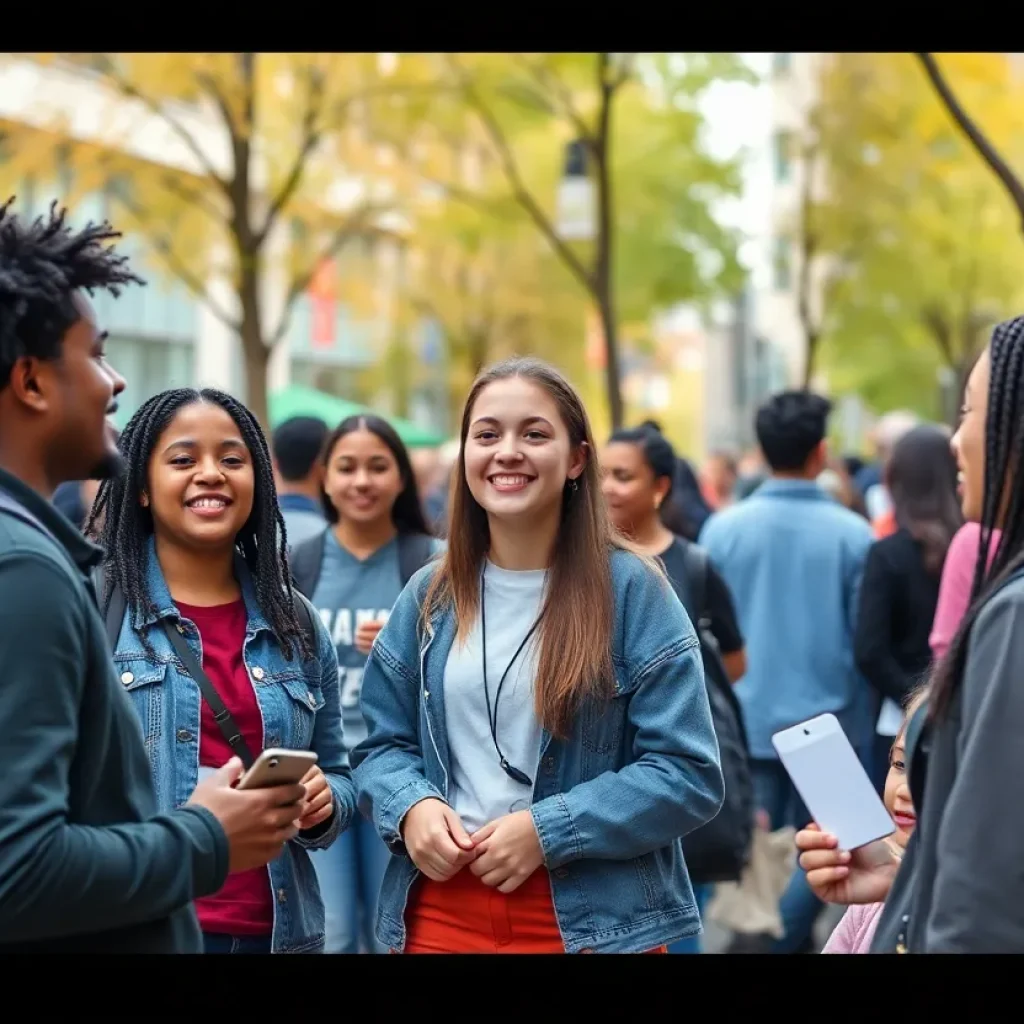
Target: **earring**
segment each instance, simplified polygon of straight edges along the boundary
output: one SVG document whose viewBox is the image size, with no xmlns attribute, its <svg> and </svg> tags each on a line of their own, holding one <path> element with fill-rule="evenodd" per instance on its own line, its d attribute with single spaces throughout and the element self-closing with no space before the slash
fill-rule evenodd
<svg viewBox="0 0 1024 1024">
<path fill-rule="evenodd" d="M 144 508 L 149 508 L 149 500 L 148 495 L 142 494 L 140 497 L 140 505 Z"/>
<path fill-rule="evenodd" d="M 578 492 L 579 487 L 578 480 L 574 479 L 569 481 L 571 492 L 574 494 Z"/>
</svg>

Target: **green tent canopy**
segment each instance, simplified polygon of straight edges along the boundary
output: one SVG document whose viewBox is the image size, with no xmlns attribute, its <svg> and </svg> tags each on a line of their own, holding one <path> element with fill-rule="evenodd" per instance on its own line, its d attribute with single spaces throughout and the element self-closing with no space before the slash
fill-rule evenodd
<svg viewBox="0 0 1024 1024">
<path fill-rule="evenodd" d="M 374 410 L 311 388 L 293 385 L 271 394 L 269 401 L 269 413 L 272 428 L 294 416 L 313 416 L 321 418 L 332 428 L 349 416 L 360 414 L 373 414 Z M 394 416 L 384 416 L 409 448 L 436 447 L 446 440 L 446 436 Z"/>
</svg>

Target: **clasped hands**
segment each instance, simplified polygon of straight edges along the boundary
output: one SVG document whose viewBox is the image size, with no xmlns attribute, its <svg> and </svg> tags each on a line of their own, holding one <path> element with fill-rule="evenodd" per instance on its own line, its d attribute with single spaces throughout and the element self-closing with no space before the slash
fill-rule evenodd
<svg viewBox="0 0 1024 1024">
<path fill-rule="evenodd" d="M 406 814 L 402 827 L 403 839 L 410 856 L 417 868 L 431 880 L 446 882 L 466 866 L 486 885 L 506 894 L 511 893 L 526 881 L 544 862 L 543 852 L 530 810 L 517 811 L 496 819 L 470 835 L 465 831 L 458 816 L 452 808 L 438 798 L 427 798 L 414 805 Z"/>
</svg>

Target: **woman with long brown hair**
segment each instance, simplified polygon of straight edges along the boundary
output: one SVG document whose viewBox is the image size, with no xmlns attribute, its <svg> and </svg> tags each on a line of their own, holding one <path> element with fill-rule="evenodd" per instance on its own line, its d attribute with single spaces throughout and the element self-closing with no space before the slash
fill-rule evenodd
<svg viewBox="0 0 1024 1024">
<path fill-rule="evenodd" d="M 461 426 L 461 454 L 453 478 L 448 551 L 411 580 L 373 646 L 363 678 L 362 707 L 370 735 L 354 752 L 360 806 L 393 851 L 378 904 L 377 937 L 397 952 L 647 952 L 701 930 L 679 839 L 716 815 L 723 799 L 723 784 L 695 631 L 659 569 L 615 539 L 605 508 L 589 422 L 579 397 L 557 371 L 534 360 L 516 358 L 479 376 L 467 399 Z"/>
</svg>

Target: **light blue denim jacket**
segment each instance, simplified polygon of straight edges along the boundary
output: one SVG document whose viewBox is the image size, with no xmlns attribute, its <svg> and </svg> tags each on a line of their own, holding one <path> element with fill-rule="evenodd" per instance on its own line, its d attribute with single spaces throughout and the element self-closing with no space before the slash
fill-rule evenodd
<svg viewBox="0 0 1024 1024">
<path fill-rule="evenodd" d="M 635 555 L 616 550 L 610 555 L 615 603 L 612 645 L 616 693 L 609 703 L 585 705 L 577 715 L 567 742 L 544 733 L 538 765 L 521 767 L 535 778 L 532 813 L 550 876 L 555 909 L 567 952 L 641 952 L 701 931 L 680 839 L 715 816 L 723 800 L 724 788 L 697 640 L 691 621 L 666 581 Z M 392 851 L 378 903 L 377 937 L 391 948 L 402 951 L 406 940 L 404 917 L 409 892 L 418 875 L 400 839 L 401 822 L 411 806 L 427 797 L 448 798 L 449 764 L 443 687 L 445 666 L 456 635 L 453 612 L 441 610 L 424 629 L 419 625 L 421 604 L 434 564 L 413 576 L 376 639 L 364 673 L 361 704 L 370 735 L 352 753 L 360 807 Z"/>
<path fill-rule="evenodd" d="M 355 811 L 355 793 L 343 738 L 336 650 L 318 615 L 312 614 L 317 640 L 317 654 L 310 660 L 286 660 L 271 628 L 258 606 L 248 569 L 239 558 L 235 568 L 249 617 L 242 658 L 253 682 L 264 725 L 264 746 L 313 750 L 332 790 L 335 812 L 329 828 L 314 838 L 295 837 L 269 867 L 274 909 L 272 948 L 273 953 L 321 953 L 325 934 L 324 910 L 314 869 L 307 850 L 327 848 L 348 826 Z M 132 625 L 148 636 L 156 657 L 147 656 L 138 633 L 128 625 L 132 612 L 127 610 L 114 657 L 118 674 L 139 715 L 161 812 L 187 802 L 198 782 L 201 693 L 196 683 L 182 668 L 160 623 L 165 618 L 179 625 L 196 658 L 202 658 L 200 637 L 194 623 L 180 615 L 169 593 L 151 541 L 148 554 L 146 581 L 151 610 L 135 612 Z"/>
</svg>

